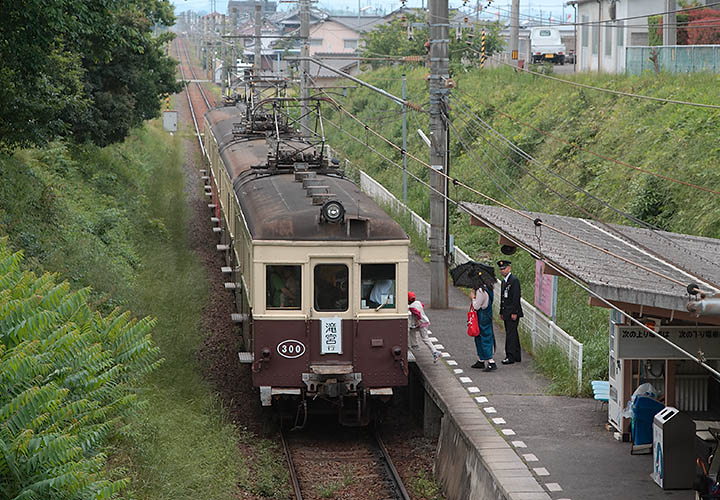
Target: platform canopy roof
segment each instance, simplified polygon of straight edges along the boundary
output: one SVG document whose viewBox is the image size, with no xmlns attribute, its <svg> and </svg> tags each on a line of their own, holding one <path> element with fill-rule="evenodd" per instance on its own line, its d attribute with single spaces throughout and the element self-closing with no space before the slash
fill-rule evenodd
<svg viewBox="0 0 720 500">
<path fill-rule="evenodd" d="M 500 243 L 525 249 L 552 269 L 560 270 L 584 283 L 595 293 L 607 300 L 618 304 L 687 312 L 686 306 L 689 298 L 687 287 L 688 283 L 698 283 L 702 290 L 720 293 L 720 240 L 676 233 L 612 224 L 604 224 L 593 220 L 524 211 L 516 211 L 500 207 L 471 203 L 461 203 L 471 214 L 471 224 L 491 228 L 500 234 Z M 543 224 L 538 228 L 533 221 L 540 218 Z"/>
</svg>

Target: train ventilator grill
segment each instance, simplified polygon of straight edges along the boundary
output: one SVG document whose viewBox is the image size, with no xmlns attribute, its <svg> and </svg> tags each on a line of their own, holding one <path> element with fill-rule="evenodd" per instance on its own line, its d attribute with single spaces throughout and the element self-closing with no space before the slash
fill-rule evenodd
<svg viewBox="0 0 720 500">
<path fill-rule="evenodd" d="M 708 407 L 708 377 L 704 375 L 676 375 L 676 406 L 681 411 L 707 411 Z"/>
</svg>

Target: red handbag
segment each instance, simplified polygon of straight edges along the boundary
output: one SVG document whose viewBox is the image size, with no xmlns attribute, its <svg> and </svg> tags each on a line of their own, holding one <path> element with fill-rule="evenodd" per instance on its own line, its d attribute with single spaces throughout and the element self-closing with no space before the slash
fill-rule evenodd
<svg viewBox="0 0 720 500">
<path fill-rule="evenodd" d="M 470 337 L 475 337 L 479 335 L 479 328 L 476 311 L 471 307 L 467 314 L 467 332 Z"/>
</svg>

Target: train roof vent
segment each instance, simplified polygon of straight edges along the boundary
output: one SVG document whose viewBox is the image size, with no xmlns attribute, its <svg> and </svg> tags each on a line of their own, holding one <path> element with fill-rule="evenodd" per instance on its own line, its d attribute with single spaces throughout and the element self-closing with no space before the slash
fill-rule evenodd
<svg viewBox="0 0 720 500">
<path fill-rule="evenodd" d="M 317 176 L 316 172 L 307 170 L 309 171 L 296 170 L 294 173 L 294 177 L 295 181 L 302 182 L 304 183 L 306 179 L 313 179 L 317 177 Z"/>
<path fill-rule="evenodd" d="M 369 221 L 367 218 L 356 216 L 346 216 L 345 219 L 347 224 L 346 225 L 347 236 L 357 238 L 365 239 L 369 238 L 370 230 L 370 226 Z"/>
<path fill-rule="evenodd" d="M 318 192 L 320 193 L 315 193 L 311 195 L 312 201 L 312 205 L 323 205 L 330 200 L 335 197 L 335 195 L 327 192 Z"/>
</svg>

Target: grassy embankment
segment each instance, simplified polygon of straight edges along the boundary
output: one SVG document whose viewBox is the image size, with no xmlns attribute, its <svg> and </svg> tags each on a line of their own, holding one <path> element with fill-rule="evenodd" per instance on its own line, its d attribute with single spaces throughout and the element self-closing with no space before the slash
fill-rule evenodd
<svg viewBox="0 0 720 500">
<path fill-rule="evenodd" d="M 202 377 L 196 353 L 203 335 L 198 326 L 208 294 L 203 267 L 187 246 L 187 216 L 182 169 L 182 144 L 178 136 L 171 138 L 154 124 L 136 132 L 123 144 L 102 149 L 91 147 L 69 147 L 59 142 L 42 149 L 19 151 L 12 156 L 0 155 L 0 235 L 8 235 L 12 248 L 24 250 L 28 267 L 39 273 L 49 270 L 70 281 L 73 288 L 92 286 L 92 301 L 99 310 L 108 311 L 118 306 L 138 316 L 149 315 L 159 320 L 152 335 L 166 362 L 150 377 L 140 397 L 148 402 L 127 436 L 118 436 L 110 453 L 110 466 L 116 468 L 114 475 L 131 477 L 129 496 L 141 499 L 227 499 L 245 495 L 286 497 L 283 474 L 281 453 L 266 441 L 259 440 L 228 423 L 220 401 Z M 243 440 L 257 449 L 252 466 L 238 453 L 238 445 Z"/>
<path fill-rule="evenodd" d="M 542 212 L 582 217 L 586 215 L 529 176 L 529 172 L 573 202 L 606 221 L 630 224 L 616 213 L 582 195 L 553 175 L 560 175 L 620 209 L 654 225 L 672 231 L 720 238 L 720 199 L 715 195 L 662 179 L 607 161 L 545 136 L 502 115 L 500 111 L 582 147 L 650 171 L 714 189 L 720 186 L 720 148 L 717 138 L 720 131 L 720 113 L 715 110 L 615 96 L 501 68 L 456 73 L 457 88 L 451 100 L 453 125 L 473 154 L 468 154 L 455 136 L 451 145 L 451 175 L 510 206 Z M 588 294 L 561 277 L 558 301 L 558 324 L 584 344 L 584 368 L 585 394 L 589 393 L 588 381 L 607 377 L 607 309 L 587 306 Z M 673 99 L 709 103 L 720 103 L 720 87 L 717 76 L 702 74 L 673 76 L 665 74 L 634 77 L 602 75 L 577 75 L 570 78 L 582 83 L 627 92 Z M 399 106 L 361 87 L 342 100 L 348 110 L 396 144 L 401 144 L 401 124 Z M 402 172 L 327 122 L 325 126 L 331 145 L 390 189 L 398 198 L 402 198 Z M 469 227 L 468 217 L 451 210 L 451 230 L 459 246 L 478 259 L 493 261 L 501 257 L 494 232 Z M 365 74 L 366 80 L 400 96 L 402 72 L 407 71 L 409 100 L 419 104 L 428 103 L 426 68 L 392 67 Z M 553 382 L 553 393 L 574 394 L 578 385 L 559 352 L 551 348 L 536 352 L 536 360 Z M 330 112 L 328 118 L 401 164 L 401 155 L 340 112 Z M 484 133 L 481 126 L 465 117 L 462 103 L 538 161 L 530 164 Z M 408 117 L 408 151 L 426 160 L 428 150 L 414 131 L 418 128 L 428 131 L 428 115 L 411 112 Z M 514 271 L 521 279 L 525 299 L 533 301 L 534 261 L 522 251 L 513 256 Z M 410 177 L 408 191 L 409 206 L 429 220 L 428 189 Z M 477 195 L 452 186 L 452 199 L 488 203 Z M 409 171 L 428 182 L 428 169 L 409 159 Z M 523 205 L 510 199 L 482 168 L 491 170 L 503 188 Z"/>
</svg>

